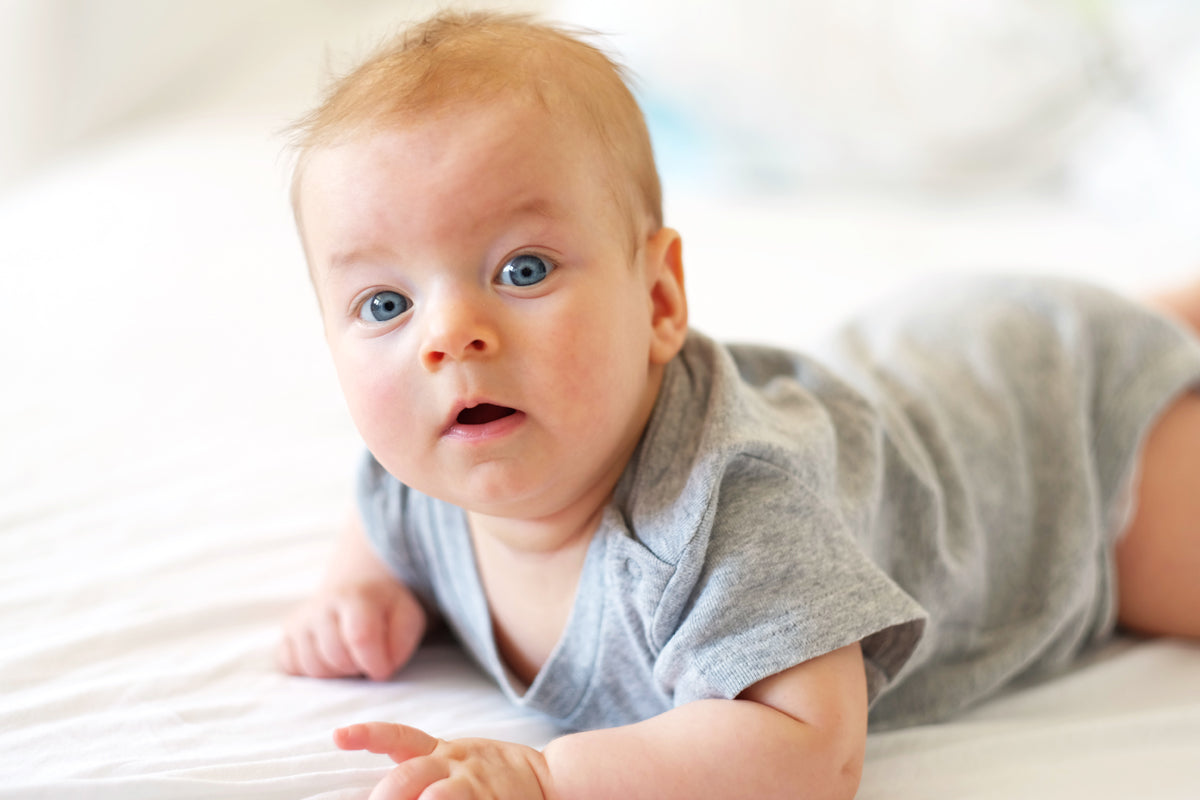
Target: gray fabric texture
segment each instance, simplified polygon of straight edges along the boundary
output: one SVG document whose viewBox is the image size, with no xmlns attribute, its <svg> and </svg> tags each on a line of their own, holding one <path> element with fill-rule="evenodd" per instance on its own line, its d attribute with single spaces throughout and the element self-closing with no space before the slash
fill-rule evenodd
<svg viewBox="0 0 1200 800">
<path fill-rule="evenodd" d="M 522 686 L 506 671 L 495 645 L 465 516 L 460 510 L 411 490 L 387 475 L 368 453 L 360 472 L 359 501 L 369 538 L 382 558 L 449 626 L 513 702 L 542 711 L 569 730 L 628 724 L 694 699 L 732 697 L 767 676 L 857 640 L 863 643 L 874 730 L 939 720 L 1012 684 L 1055 673 L 1113 632 L 1115 611 L 1112 544 L 1130 517 L 1138 449 L 1153 419 L 1175 395 L 1200 381 L 1200 345 L 1177 325 L 1105 290 L 1062 281 L 1008 278 L 939 284 L 935 292 L 891 299 L 804 354 L 764 347 L 720 346 L 695 331 L 668 368 L 655 411 L 590 546 L 574 607 L 562 638 L 531 687 Z"/>
</svg>

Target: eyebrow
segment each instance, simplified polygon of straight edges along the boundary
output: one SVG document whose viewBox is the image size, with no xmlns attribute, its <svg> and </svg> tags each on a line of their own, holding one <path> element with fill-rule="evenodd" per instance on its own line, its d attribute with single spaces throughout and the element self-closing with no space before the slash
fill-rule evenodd
<svg viewBox="0 0 1200 800">
<path fill-rule="evenodd" d="M 558 212 L 558 206 L 543 196 L 535 196 L 520 203 L 509 212 L 512 216 L 531 215 L 552 219 L 560 219 L 563 215 Z"/>
<path fill-rule="evenodd" d="M 355 264 L 365 261 L 374 261 L 391 252 L 384 248 L 365 248 L 363 249 L 354 249 L 333 253 L 328 260 L 327 267 L 330 273 L 343 271 Z"/>
<path fill-rule="evenodd" d="M 509 207 L 488 217 L 518 218 L 524 216 L 533 216 L 551 220 L 563 219 L 566 215 L 560 212 L 561 205 L 541 195 L 534 195 Z M 394 254 L 389 247 L 368 247 L 352 249 L 332 254 L 327 263 L 329 275 L 342 271 L 355 264 L 365 261 L 373 261 L 381 259 L 394 259 Z"/>
</svg>

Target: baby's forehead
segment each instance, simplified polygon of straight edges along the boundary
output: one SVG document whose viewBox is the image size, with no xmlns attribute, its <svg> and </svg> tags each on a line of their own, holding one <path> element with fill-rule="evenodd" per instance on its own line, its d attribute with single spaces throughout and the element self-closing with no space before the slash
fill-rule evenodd
<svg viewBox="0 0 1200 800">
<path fill-rule="evenodd" d="M 619 173 L 619 165 L 582 122 L 554 118 L 552 111 L 536 103 L 511 99 L 461 104 L 417 117 L 378 121 L 331 142 L 312 148 L 297 176 L 294 198 L 299 215 L 352 212 L 371 219 L 387 213 L 414 192 L 425 200 L 411 210 L 452 202 L 459 216 L 486 216 L 517 208 L 535 213 L 548 221 L 583 215 L 598 222 L 611 214 L 626 219 L 634 181 Z"/>
<path fill-rule="evenodd" d="M 385 168 L 400 155 L 406 162 L 432 166 L 445 163 L 448 158 L 480 160 L 481 175 L 492 167 L 503 168 L 519 155 L 543 162 L 560 160 L 565 156 L 579 166 L 599 168 L 608 160 L 608 149 L 580 115 L 559 113 L 527 97 L 510 96 L 502 98 L 464 99 L 415 113 L 398 114 L 385 112 L 343 131 L 336 137 L 312 146 L 302 156 L 302 166 L 309 169 L 315 161 L 340 164 L 344 168 L 352 166 Z"/>
<path fill-rule="evenodd" d="M 384 166 L 392 155 L 426 155 L 432 163 L 449 155 L 479 161 L 480 176 L 495 169 L 513 169 L 514 162 L 523 156 L 528 162 L 556 162 L 571 167 L 560 176 L 563 181 L 584 179 L 599 182 L 635 185 L 637 181 L 612 145 L 586 116 L 568 107 L 549 107 L 534 96 L 511 95 L 499 99 L 495 97 L 462 99 L 414 114 L 385 114 L 347 131 L 335 140 L 310 148 L 304 160 L 334 161 L 345 167 L 353 165 L 368 169 Z M 337 152 L 337 158 L 321 157 Z"/>
<path fill-rule="evenodd" d="M 471 93 L 440 97 L 437 103 L 418 108 L 390 109 L 386 105 L 375 109 L 375 114 L 339 131 L 337 136 L 314 143 L 300 156 L 293 185 L 293 202 L 299 217 L 303 196 L 313 186 L 329 187 L 327 181 L 344 179 L 335 172 L 340 168 L 373 169 L 372 160 L 376 155 L 387 157 L 387 152 L 370 153 L 372 144 L 404 148 L 408 133 L 433 128 L 458 146 L 469 143 L 481 153 L 491 153 L 492 159 L 480 158 L 480 171 L 489 170 L 493 163 L 511 162 L 505 148 L 519 148 L 527 138 L 545 142 L 545 158 L 566 154 L 573 168 L 566 170 L 560 180 L 584 180 L 605 191 L 612 209 L 622 217 L 632 239 L 643 226 L 640 220 L 649 211 L 642 185 L 643 179 L 628 157 L 628 147 L 595 119 L 594 107 L 565 91 L 536 90 L 530 87 L 503 93 Z M 333 150 L 357 150 L 358 159 L 318 157 Z M 320 175 L 306 176 L 313 159 L 325 162 Z M 488 138 L 473 137 L 469 134 L 484 128 L 492 133 Z M 502 127 L 488 124 L 498 116 L 504 121 Z"/>
</svg>

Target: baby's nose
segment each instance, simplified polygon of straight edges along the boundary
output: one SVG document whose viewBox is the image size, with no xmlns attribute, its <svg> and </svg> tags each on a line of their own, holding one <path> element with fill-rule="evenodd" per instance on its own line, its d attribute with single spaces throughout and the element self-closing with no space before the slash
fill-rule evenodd
<svg viewBox="0 0 1200 800">
<path fill-rule="evenodd" d="M 493 354 L 497 350 L 498 338 L 495 328 L 479 306 L 461 299 L 456 299 L 440 303 L 436 310 L 431 310 L 420 359 L 427 370 L 435 370 L 447 363 L 482 357 Z"/>
</svg>

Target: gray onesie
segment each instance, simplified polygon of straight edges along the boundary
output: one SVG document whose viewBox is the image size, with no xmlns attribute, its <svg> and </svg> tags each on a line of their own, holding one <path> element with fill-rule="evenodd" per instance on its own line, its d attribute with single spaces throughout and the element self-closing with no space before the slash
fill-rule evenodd
<svg viewBox="0 0 1200 800">
<path fill-rule="evenodd" d="M 359 500 L 369 538 L 383 559 L 448 625 L 513 702 L 540 710 L 569 730 L 628 724 L 697 698 L 730 698 L 767 676 L 855 641 L 863 642 L 874 729 L 938 720 L 1011 684 L 1057 672 L 1114 629 L 1115 597 L 1111 545 L 1130 517 L 1137 452 L 1150 424 L 1173 396 L 1200 382 L 1200 344 L 1176 325 L 1104 290 L 1045 279 L 994 279 L 939 285 L 936 297 L 895 299 L 845 328 L 808 355 L 761 347 L 723 347 L 694 332 L 668 367 L 654 414 L 591 543 L 566 631 L 532 686 L 523 686 L 505 669 L 496 649 L 464 512 L 402 486 L 368 456 L 360 473 Z"/>
</svg>

